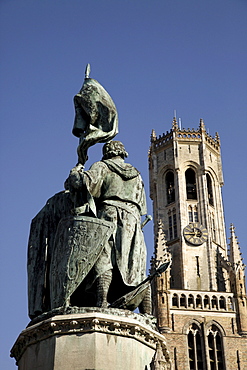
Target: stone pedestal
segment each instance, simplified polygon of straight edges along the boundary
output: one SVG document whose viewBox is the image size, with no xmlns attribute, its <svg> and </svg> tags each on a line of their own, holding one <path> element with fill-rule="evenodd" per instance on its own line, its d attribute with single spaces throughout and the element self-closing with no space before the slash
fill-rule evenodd
<svg viewBox="0 0 247 370">
<path fill-rule="evenodd" d="M 124 316 L 117 315 L 115 309 L 113 313 L 91 312 L 53 316 L 29 327 L 22 331 L 11 351 L 11 356 L 15 357 L 19 370 L 132 370 L 161 370 L 170 369 L 170 360 L 166 345 L 164 336 L 158 333 L 150 324 L 150 320 L 142 315 L 124 311 Z"/>
</svg>

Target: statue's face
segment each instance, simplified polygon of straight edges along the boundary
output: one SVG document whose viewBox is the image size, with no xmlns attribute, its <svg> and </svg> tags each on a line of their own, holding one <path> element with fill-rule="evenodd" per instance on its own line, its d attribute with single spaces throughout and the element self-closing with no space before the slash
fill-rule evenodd
<svg viewBox="0 0 247 370">
<path fill-rule="evenodd" d="M 113 119 L 117 117 L 117 111 L 115 105 L 110 96 L 106 91 L 96 80 L 90 79 L 86 79 L 80 92 L 74 98 L 75 112 L 76 110 L 75 120 L 73 130 L 73 134 L 79 138 L 83 137 L 84 138 L 93 131 L 97 136 L 101 134 L 97 130 L 108 132 L 112 130 L 113 126 Z"/>
</svg>

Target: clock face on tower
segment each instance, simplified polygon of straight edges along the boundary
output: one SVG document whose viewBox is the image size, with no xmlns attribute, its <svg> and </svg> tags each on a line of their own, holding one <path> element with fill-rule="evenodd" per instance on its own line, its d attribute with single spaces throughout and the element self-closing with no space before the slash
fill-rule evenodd
<svg viewBox="0 0 247 370">
<path fill-rule="evenodd" d="M 191 223 L 185 227 L 183 233 L 184 237 L 186 241 L 193 245 L 198 246 L 202 244 L 206 241 L 207 241 L 208 236 L 208 232 L 206 228 L 199 223 Z"/>
</svg>

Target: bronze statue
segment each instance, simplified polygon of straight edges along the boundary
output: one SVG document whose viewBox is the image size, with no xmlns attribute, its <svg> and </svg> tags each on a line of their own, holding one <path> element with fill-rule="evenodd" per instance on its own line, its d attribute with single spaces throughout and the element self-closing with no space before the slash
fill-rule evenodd
<svg viewBox="0 0 247 370">
<path fill-rule="evenodd" d="M 91 306 L 106 307 L 139 285 L 146 276 L 146 248 L 141 227 L 140 216 L 146 214 L 146 200 L 143 183 L 139 172 L 131 165 L 124 161 L 128 154 L 120 141 L 111 141 L 117 132 L 117 112 L 111 97 L 98 82 L 89 78 L 87 69 L 84 84 L 80 92 L 74 99 L 76 114 L 73 133 L 80 138 L 78 153 L 79 162 L 71 171 L 65 183 L 65 191 L 53 196 L 32 222 L 29 242 L 28 265 L 29 297 L 29 314 L 31 318 L 56 308 L 72 306 L 87 307 Z M 94 163 L 88 171 L 84 171 L 84 164 L 87 159 L 87 149 L 98 142 L 106 142 L 103 148 L 103 157 L 101 161 Z M 150 290 L 148 285 L 141 299 L 139 307 L 141 313 L 151 313 Z"/>
</svg>

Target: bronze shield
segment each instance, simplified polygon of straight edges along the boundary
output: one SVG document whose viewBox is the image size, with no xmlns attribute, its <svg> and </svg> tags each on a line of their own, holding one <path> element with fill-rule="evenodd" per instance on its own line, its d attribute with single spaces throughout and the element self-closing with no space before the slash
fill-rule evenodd
<svg viewBox="0 0 247 370">
<path fill-rule="evenodd" d="M 110 237 L 115 225 L 111 222 L 87 216 L 71 216 L 62 219 L 59 223 L 55 237 L 53 254 L 51 259 L 50 274 L 50 287 L 51 309 L 63 306 L 69 303 L 69 298 L 87 275 L 97 260 L 102 251 L 104 245 Z"/>
</svg>

